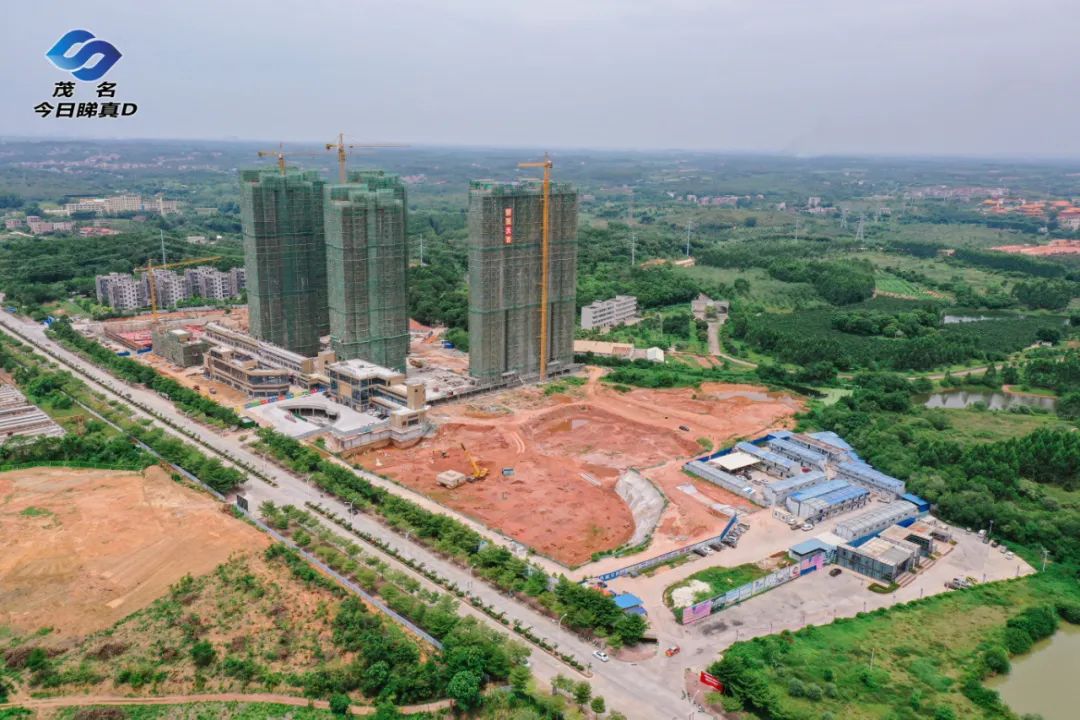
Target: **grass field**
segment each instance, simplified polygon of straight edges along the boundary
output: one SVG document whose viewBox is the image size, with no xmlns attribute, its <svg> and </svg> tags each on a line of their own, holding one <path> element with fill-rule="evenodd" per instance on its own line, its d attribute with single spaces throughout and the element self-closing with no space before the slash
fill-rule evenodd
<svg viewBox="0 0 1080 720">
<path fill-rule="evenodd" d="M 736 644 L 725 653 L 724 660 L 711 668 L 736 692 L 768 697 L 772 716 L 803 719 L 832 718 L 848 720 L 901 720 L 921 718 L 1008 718 L 1003 707 L 980 709 L 962 690 L 966 679 L 983 677 L 981 652 L 990 645 L 1002 645 L 1006 621 L 1028 607 L 1080 600 L 1075 581 L 1065 571 L 1053 571 L 939 595 L 792 633 L 785 633 Z"/>
<path fill-rule="evenodd" d="M 1070 427 L 1052 414 L 1034 414 L 1028 415 L 1003 411 L 953 410 L 926 411 L 937 412 L 947 419 L 949 426 L 948 432 L 950 439 L 960 442 L 971 443 L 984 443 L 1024 436 L 1040 428 L 1059 426 L 1065 428 Z"/>
<path fill-rule="evenodd" d="M 875 286 L 877 291 L 888 295 L 917 300 L 931 300 L 943 298 L 943 293 L 931 290 L 920 284 L 910 281 L 879 268 L 875 274 Z"/>
<path fill-rule="evenodd" d="M 704 569 L 665 589 L 664 596 L 665 602 L 670 606 L 672 592 L 695 581 L 706 583 L 711 588 L 707 591 L 703 590 L 695 594 L 694 602 L 698 602 L 707 598 L 721 594 L 764 576 L 769 572 L 753 562 L 733 567 L 715 567 Z"/>
<path fill-rule="evenodd" d="M 880 270 L 889 270 L 914 271 L 924 274 L 934 282 L 942 283 L 960 281 L 980 291 L 990 288 L 997 288 L 1009 283 L 1004 277 L 978 268 L 967 267 L 944 258 L 920 258 L 908 255 L 889 253 L 878 250 L 857 253 L 854 257 L 870 261 Z"/>
<path fill-rule="evenodd" d="M 773 279 L 764 269 L 754 268 L 744 270 L 706 266 L 696 266 L 678 269 L 694 278 L 711 282 L 723 283 L 730 286 L 739 278 L 747 280 L 751 286 L 747 299 L 754 301 L 770 309 L 783 310 L 783 309 L 816 307 L 826 305 L 811 285 L 800 283 L 791 283 Z"/>
<path fill-rule="evenodd" d="M 217 720 L 280 720 L 286 718 L 293 720 L 325 720 L 342 717 L 327 710 L 269 703 L 209 702 L 175 705 L 138 705 L 118 707 L 98 706 L 64 708 L 53 715 L 53 720 L 80 720 L 87 718 L 106 720 L 206 720 L 210 718 Z"/>
</svg>

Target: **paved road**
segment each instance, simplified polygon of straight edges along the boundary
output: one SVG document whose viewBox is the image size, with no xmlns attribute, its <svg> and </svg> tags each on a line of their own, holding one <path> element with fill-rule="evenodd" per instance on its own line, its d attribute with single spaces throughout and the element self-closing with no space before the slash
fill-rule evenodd
<svg viewBox="0 0 1080 720">
<path fill-rule="evenodd" d="M 594 648 L 544 615 L 508 598 L 484 583 L 473 580 L 469 572 L 435 555 L 419 544 L 392 534 L 369 516 L 359 515 L 351 520 L 356 528 L 384 539 L 404 557 L 420 562 L 461 587 L 468 588 L 486 603 L 506 611 L 509 618 L 518 620 L 584 663 L 593 662 L 591 683 L 595 694 L 604 695 L 610 705 L 632 718 L 657 718 L 678 717 L 690 708 L 680 699 L 683 665 L 675 662 L 658 663 L 654 660 L 635 664 L 617 662 L 601 663 L 590 655 Z M 183 415 L 169 401 L 139 386 L 129 385 L 72 353 L 45 336 L 43 328 L 35 323 L 23 322 L 4 312 L 0 312 L 0 328 L 18 331 L 39 353 L 49 355 L 96 388 L 112 395 L 131 398 L 127 402 L 138 407 L 152 410 L 184 430 L 197 436 L 207 447 L 225 458 L 235 460 L 254 468 L 277 483 L 277 487 L 257 480 L 246 482 L 244 493 L 254 509 L 265 500 L 303 507 L 306 502 L 316 503 L 341 516 L 348 514 L 346 507 L 291 473 L 255 455 L 235 436 L 221 435 Z M 541 680 L 548 680 L 556 674 L 576 675 L 571 669 L 538 650 L 533 656 L 533 671 Z M 500 623 L 480 615 L 490 625 L 504 631 Z M 169 433 L 184 437 L 166 424 L 159 423 Z M 133 408 L 133 416 L 150 416 Z M 395 489 L 399 486 L 379 480 Z"/>
<path fill-rule="evenodd" d="M 707 332 L 709 353 L 738 365 L 755 369 L 758 365 L 752 362 L 729 355 L 722 351 L 719 339 L 719 329 L 722 323 L 717 320 L 707 322 Z"/>
</svg>

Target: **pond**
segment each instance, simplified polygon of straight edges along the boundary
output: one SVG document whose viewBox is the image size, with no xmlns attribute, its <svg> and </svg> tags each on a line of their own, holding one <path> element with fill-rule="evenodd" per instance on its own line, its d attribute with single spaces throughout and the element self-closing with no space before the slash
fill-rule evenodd
<svg viewBox="0 0 1080 720">
<path fill-rule="evenodd" d="M 919 398 L 923 405 L 928 408 L 963 409 L 981 403 L 991 410 L 1007 410 L 1014 407 L 1023 406 L 1042 409 L 1052 412 L 1056 406 L 1056 398 L 1052 397 L 995 391 L 946 390 Z"/>
<path fill-rule="evenodd" d="M 1077 717 L 1077 709 L 1080 705 L 1080 685 L 1077 681 L 1077 668 L 1080 664 L 1080 626 L 1062 623 L 1061 628 L 1051 637 L 1036 644 L 1030 653 L 1012 659 L 1012 671 L 1006 676 L 994 677 L 987 681 L 988 687 L 998 691 L 1006 704 L 1017 714 L 1040 713 L 1045 720 L 1071 720 Z"/>
</svg>

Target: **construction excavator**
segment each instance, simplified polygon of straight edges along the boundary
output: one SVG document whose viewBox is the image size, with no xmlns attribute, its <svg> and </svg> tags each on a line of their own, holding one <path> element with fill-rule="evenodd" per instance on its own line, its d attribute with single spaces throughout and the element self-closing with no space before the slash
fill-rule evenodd
<svg viewBox="0 0 1080 720">
<path fill-rule="evenodd" d="M 470 463 L 472 468 L 472 473 L 468 477 L 469 482 L 475 482 L 484 479 L 488 474 L 488 468 L 481 466 L 477 460 L 466 447 L 462 442 L 461 447 L 465 454 L 466 458 Z"/>
</svg>

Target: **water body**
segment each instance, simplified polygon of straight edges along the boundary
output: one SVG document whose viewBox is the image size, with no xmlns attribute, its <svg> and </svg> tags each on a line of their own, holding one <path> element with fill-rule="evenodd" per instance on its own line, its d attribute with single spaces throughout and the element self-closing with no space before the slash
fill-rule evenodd
<svg viewBox="0 0 1080 720">
<path fill-rule="evenodd" d="M 981 403 L 991 410 L 1007 410 L 1014 407 L 1023 406 L 1042 409 L 1052 412 L 1056 407 L 1056 398 L 1052 397 L 1009 393 L 998 391 L 982 391 L 948 390 L 925 396 L 922 400 L 924 406 L 928 408 L 963 409 Z"/>
<path fill-rule="evenodd" d="M 1038 642 L 1030 653 L 1013 659 L 1011 674 L 992 678 L 986 682 L 988 687 L 997 690 L 1006 704 L 1017 714 L 1040 713 L 1045 720 L 1074 720 L 1077 716 L 1077 709 L 1080 705 L 1080 685 L 1077 681 L 1077 668 L 1080 664 L 1080 626 L 1062 623 L 1060 629 L 1051 638 Z"/>
<path fill-rule="evenodd" d="M 958 324 L 985 321 L 997 319 L 1001 319 L 997 317 L 981 315 L 976 316 L 962 315 L 951 315 L 945 314 L 942 320 L 943 324 Z"/>
</svg>

